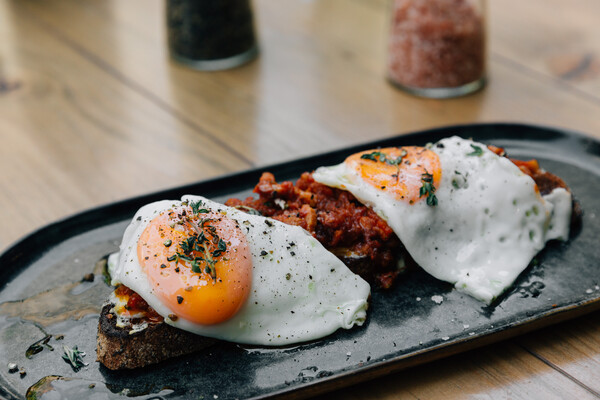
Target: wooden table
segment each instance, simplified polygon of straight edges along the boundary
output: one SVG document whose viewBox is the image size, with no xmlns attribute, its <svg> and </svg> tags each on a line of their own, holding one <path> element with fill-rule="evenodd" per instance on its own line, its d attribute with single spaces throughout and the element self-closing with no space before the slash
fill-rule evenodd
<svg viewBox="0 0 600 400">
<path fill-rule="evenodd" d="M 168 60 L 162 0 L 44 0 L 0 0 L 0 247 L 4 249 L 26 233 L 60 218 L 99 205 L 228 173 L 431 127 L 470 122 L 503 121 L 527 122 L 569 128 L 600 138 L 600 2 L 592 0 L 489 1 L 489 83 L 484 91 L 467 97 L 441 101 L 415 98 L 394 89 L 384 78 L 389 2 L 382 0 L 257 0 L 253 3 L 261 49 L 259 60 L 234 70 L 209 73 L 195 71 Z M 379 398 L 600 398 L 600 314 L 595 313 L 543 330 L 338 391 L 322 398 L 356 399 Z"/>
</svg>

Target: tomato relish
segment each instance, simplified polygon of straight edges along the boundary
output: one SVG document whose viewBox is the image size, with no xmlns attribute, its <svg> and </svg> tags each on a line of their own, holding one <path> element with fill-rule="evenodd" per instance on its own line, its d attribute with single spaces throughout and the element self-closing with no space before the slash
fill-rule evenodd
<svg viewBox="0 0 600 400">
<path fill-rule="evenodd" d="M 126 286 L 124 285 L 119 285 L 115 290 L 115 294 L 118 298 L 127 299 L 125 309 L 132 314 L 143 314 L 146 321 L 152 323 L 157 323 L 162 322 L 163 318 L 138 294 Z"/>
<path fill-rule="evenodd" d="M 384 288 L 390 288 L 399 272 L 399 262 L 409 258 L 408 254 L 391 228 L 373 211 L 362 204 L 349 192 L 329 187 L 314 181 L 311 173 L 303 173 L 295 185 L 291 180 L 277 183 L 272 173 L 264 172 L 254 190 L 260 198 L 249 197 L 245 200 L 230 199 L 224 204 L 251 212 L 258 212 L 265 216 L 273 218 L 288 224 L 300 226 L 309 232 L 326 248 L 337 256 L 349 266 L 351 270 L 370 282 Z"/>
</svg>

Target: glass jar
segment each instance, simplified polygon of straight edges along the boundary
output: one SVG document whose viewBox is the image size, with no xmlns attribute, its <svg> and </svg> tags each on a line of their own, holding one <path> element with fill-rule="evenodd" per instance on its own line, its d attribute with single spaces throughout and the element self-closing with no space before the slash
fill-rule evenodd
<svg viewBox="0 0 600 400">
<path fill-rule="evenodd" d="M 254 59 L 258 53 L 254 30 L 252 9 L 249 0 L 167 0 L 166 18 L 169 49 L 172 58 L 195 69 L 206 70 L 221 70 L 235 67 Z"/>
<path fill-rule="evenodd" d="M 388 79 L 396 86 L 414 95 L 435 98 L 446 98 L 464 95 L 477 91 L 485 85 L 486 75 L 486 35 L 485 0 L 394 0 L 390 33 L 388 68 Z"/>
</svg>

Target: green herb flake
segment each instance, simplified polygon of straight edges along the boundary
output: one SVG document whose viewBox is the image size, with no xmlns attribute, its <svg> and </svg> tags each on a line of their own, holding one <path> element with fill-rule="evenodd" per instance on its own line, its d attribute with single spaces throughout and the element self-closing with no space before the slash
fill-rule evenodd
<svg viewBox="0 0 600 400">
<path fill-rule="evenodd" d="M 473 145 L 475 144 L 470 144 L 471 148 L 473 148 L 473 152 L 467 154 L 467 156 L 474 156 L 481 157 L 483 154 L 483 149 L 479 146 Z"/>
<path fill-rule="evenodd" d="M 165 243 L 163 243 L 165 247 L 170 247 L 172 244 L 172 240 L 168 239 L 163 242 Z"/>
<path fill-rule="evenodd" d="M 422 187 L 420 188 L 419 197 L 427 196 L 426 201 L 427 205 L 432 207 L 437 206 L 438 200 L 434 193 L 435 193 L 436 189 L 433 183 L 433 176 L 426 171 L 421 177 Z"/>
<path fill-rule="evenodd" d="M 202 271 L 199 262 L 195 259 L 191 261 L 192 271 L 192 272 L 197 273 L 201 273 Z"/>
<path fill-rule="evenodd" d="M 205 214 L 209 212 L 209 210 L 201 207 L 203 207 L 203 205 L 202 201 L 198 201 L 196 202 L 192 202 L 191 201 L 190 206 L 192 209 L 193 214 L 197 215 L 202 213 Z"/>
<path fill-rule="evenodd" d="M 431 207 L 437 206 L 438 202 L 437 197 L 434 195 L 430 193 L 428 196 L 426 201 L 428 206 L 433 206 Z"/>
<path fill-rule="evenodd" d="M 402 148 L 400 155 L 395 158 L 389 157 L 384 153 L 377 151 L 372 152 L 361 155 L 361 159 L 366 159 L 377 162 L 387 163 L 388 165 L 397 166 L 401 163 L 403 158 L 407 156 L 407 151 Z"/>
<path fill-rule="evenodd" d="M 400 169 L 400 165 L 402 161 L 408 154 L 405 149 L 401 149 L 400 155 L 397 158 L 389 157 L 386 154 L 379 151 L 376 151 L 369 153 L 362 154 L 360 158 L 370 160 L 376 162 L 381 162 L 396 167 L 396 173 L 392 175 L 398 183 Z M 386 188 L 382 187 L 382 190 Z"/>
<path fill-rule="evenodd" d="M 81 351 L 75 346 L 71 348 L 63 344 L 64 355 L 63 353 L 62 357 L 65 361 L 65 362 L 69 363 L 75 372 L 76 372 L 83 367 L 89 365 L 83 362 L 83 360 L 85 353 Z"/>
</svg>

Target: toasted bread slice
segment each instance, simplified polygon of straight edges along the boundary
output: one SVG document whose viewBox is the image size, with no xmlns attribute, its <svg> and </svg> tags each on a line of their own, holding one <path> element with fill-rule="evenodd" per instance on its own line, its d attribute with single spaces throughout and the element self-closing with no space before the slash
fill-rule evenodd
<svg viewBox="0 0 600 400">
<path fill-rule="evenodd" d="M 163 322 L 150 324 L 143 330 L 133 333 L 127 328 L 116 327 L 116 316 L 111 311 L 113 305 L 107 304 L 102 309 L 99 321 L 97 339 L 97 360 L 109 369 L 115 370 L 139 368 L 179 356 L 192 353 L 214 344 L 217 340 L 193 334 L 173 327 Z"/>
</svg>

